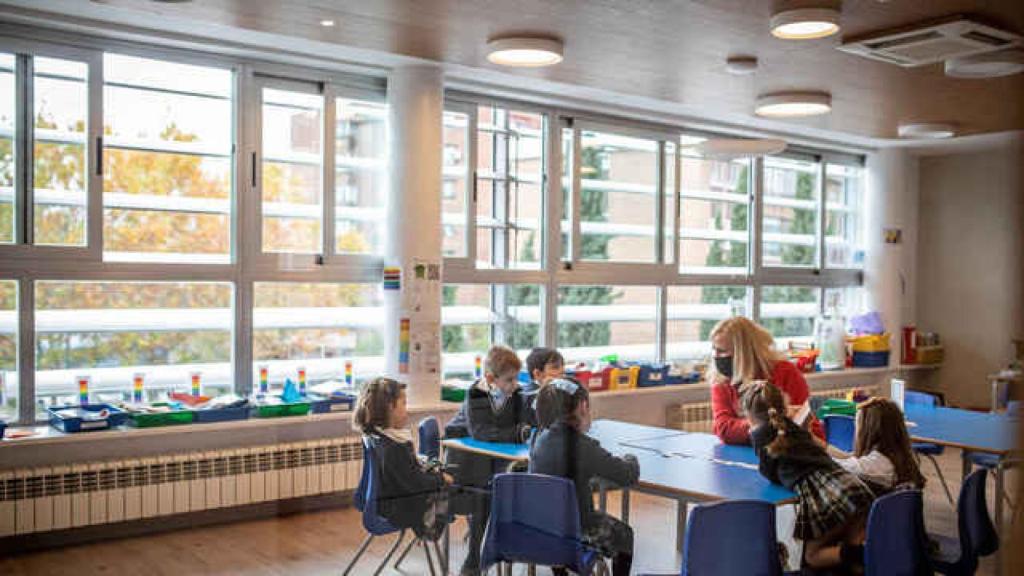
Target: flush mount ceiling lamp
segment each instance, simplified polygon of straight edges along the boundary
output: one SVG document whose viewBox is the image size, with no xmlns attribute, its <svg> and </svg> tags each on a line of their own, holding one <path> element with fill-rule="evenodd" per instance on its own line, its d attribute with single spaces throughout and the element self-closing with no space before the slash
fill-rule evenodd
<svg viewBox="0 0 1024 576">
<path fill-rule="evenodd" d="M 774 12 L 769 23 L 772 35 L 780 39 L 797 40 L 805 40 L 823 38 L 837 33 L 840 29 L 839 24 L 840 11 L 832 7 L 784 7 Z"/>
<path fill-rule="evenodd" d="M 726 160 L 736 158 L 767 155 L 780 153 L 786 149 L 788 143 L 779 139 L 749 139 L 715 138 L 704 141 L 692 147 L 705 158 Z"/>
<path fill-rule="evenodd" d="M 951 77 L 969 79 L 992 78 L 1006 76 L 1024 72 L 1024 49 L 1016 47 L 987 53 L 979 54 L 947 59 L 944 63 L 945 74 Z"/>
<path fill-rule="evenodd" d="M 553 65 L 559 63 L 563 60 L 563 41 L 550 37 L 503 37 L 490 40 L 487 44 L 488 51 L 487 58 L 492 63 L 505 66 L 518 67 L 540 67 Z"/>
<path fill-rule="evenodd" d="M 779 92 L 761 95 L 757 98 L 755 113 L 759 116 L 775 118 L 800 117 L 825 114 L 831 111 L 831 98 L 830 93 L 810 91 L 792 91 L 790 92 Z"/>
<path fill-rule="evenodd" d="M 928 123 L 901 123 L 898 127 L 898 134 L 900 138 L 911 139 L 927 139 L 929 140 L 950 138 L 956 135 L 956 126 L 950 123 L 946 123 L 926 122 Z"/>
</svg>

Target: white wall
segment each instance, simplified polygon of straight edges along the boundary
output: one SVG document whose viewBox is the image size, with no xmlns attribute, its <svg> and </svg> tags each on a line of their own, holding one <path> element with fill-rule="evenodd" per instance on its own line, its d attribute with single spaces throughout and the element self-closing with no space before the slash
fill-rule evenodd
<svg viewBox="0 0 1024 576">
<path fill-rule="evenodd" d="M 939 333 L 945 344 L 945 363 L 931 378 L 951 403 L 982 407 L 988 405 L 989 391 L 986 375 L 1004 367 L 1011 356 L 1011 337 L 1024 338 L 1024 183 L 1021 172 L 1024 149 L 1019 137 L 1002 141 L 987 149 L 920 157 L 917 265 L 917 329 Z"/>
</svg>

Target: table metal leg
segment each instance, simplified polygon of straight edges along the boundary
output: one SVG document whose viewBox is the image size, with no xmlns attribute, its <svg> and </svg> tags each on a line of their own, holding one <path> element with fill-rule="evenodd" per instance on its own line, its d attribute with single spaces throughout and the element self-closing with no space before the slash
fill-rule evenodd
<svg viewBox="0 0 1024 576">
<path fill-rule="evenodd" d="M 607 490 L 605 482 L 601 481 L 599 484 L 599 511 L 606 514 L 607 508 Z"/>
<path fill-rule="evenodd" d="M 679 499 L 677 502 L 677 520 L 676 543 L 676 548 L 678 552 L 682 552 L 684 548 L 685 538 L 685 532 L 687 521 L 687 510 L 688 502 L 684 499 Z"/>
<path fill-rule="evenodd" d="M 620 514 L 622 522 L 629 524 L 630 512 L 630 490 L 627 488 L 623 488 L 621 492 L 621 514 Z"/>
<path fill-rule="evenodd" d="M 971 462 L 969 458 L 970 454 L 968 451 L 961 451 L 962 471 L 962 482 L 971 472 L 973 467 Z"/>
<path fill-rule="evenodd" d="M 443 557 L 439 560 L 442 564 L 442 569 L 445 576 L 449 575 L 450 559 L 450 528 L 451 524 L 450 522 L 446 524 L 443 533 Z"/>
<path fill-rule="evenodd" d="M 1004 485 L 1004 472 L 1000 461 L 1000 463 L 995 470 L 995 501 L 994 505 L 995 509 L 995 521 L 997 536 L 1002 541 L 1003 528 L 1004 499 L 1003 497 Z M 1002 574 L 1002 559 L 1004 546 L 1001 545 L 996 553 L 995 560 L 995 574 Z"/>
</svg>

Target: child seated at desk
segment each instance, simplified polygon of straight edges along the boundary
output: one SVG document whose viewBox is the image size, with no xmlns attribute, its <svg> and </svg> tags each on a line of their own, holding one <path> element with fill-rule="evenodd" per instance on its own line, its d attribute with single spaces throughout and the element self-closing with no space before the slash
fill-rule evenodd
<svg viewBox="0 0 1024 576">
<path fill-rule="evenodd" d="M 795 492 L 799 499 L 794 537 L 805 541 L 804 560 L 811 568 L 821 569 L 842 565 L 850 566 L 863 563 L 863 545 L 867 514 L 875 496 L 858 477 L 839 466 L 810 432 L 787 418 L 787 407 L 782 390 L 769 383 L 757 380 L 743 397 L 743 407 L 750 424 L 752 445 L 759 458 L 759 470 L 766 478 Z"/>
<path fill-rule="evenodd" d="M 848 454 L 830 446 L 829 450 L 838 463 L 846 470 L 857 475 L 879 493 L 887 492 L 899 486 L 907 486 L 918 489 L 924 488 L 925 479 L 920 471 L 917 456 L 913 453 L 903 414 L 895 403 L 885 398 L 875 397 L 858 406 L 855 422 L 855 437 L 853 454 Z"/>
<path fill-rule="evenodd" d="M 639 466 L 635 456 L 630 454 L 621 458 L 613 456 L 594 439 L 587 435 L 591 422 L 588 391 L 583 387 L 567 379 L 554 379 L 539 390 L 536 405 L 539 430 L 534 438 L 530 453 L 530 472 L 558 476 L 572 479 L 575 485 L 584 536 L 593 545 L 612 558 L 614 576 L 625 576 L 630 573 L 633 551 L 633 533 L 629 525 L 594 509 L 591 481 L 601 477 L 624 487 L 636 483 L 639 476 Z"/>
<path fill-rule="evenodd" d="M 397 527 L 410 528 L 419 536 L 435 541 L 442 532 L 446 514 L 445 488 L 450 482 L 439 470 L 428 467 L 417 459 L 407 425 L 405 384 L 382 377 L 369 381 L 361 391 L 353 415 L 353 425 L 374 448 L 378 461 L 381 485 L 378 496 L 378 514 Z"/>
<path fill-rule="evenodd" d="M 550 381 L 557 378 L 564 378 L 564 358 L 556 349 L 540 347 L 533 349 L 527 357 L 526 366 L 531 381 L 521 384 L 520 389 L 525 394 L 529 406 L 533 407 L 537 393 L 541 387 Z"/>
<path fill-rule="evenodd" d="M 493 346 L 487 353 L 484 363 L 484 375 L 467 390 L 465 399 L 458 413 L 445 427 L 445 437 L 450 438 L 469 437 L 486 442 L 524 443 L 534 423 L 533 413 L 519 387 L 518 374 L 521 368 L 521 361 L 513 350 L 503 346 Z M 479 491 L 487 488 L 494 473 L 502 471 L 508 463 L 485 456 L 461 451 L 449 451 L 448 457 L 459 485 L 479 489 L 456 502 L 456 511 L 470 514 L 470 534 L 469 551 L 461 571 L 463 575 L 479 574 L 479 555 L 489 515 L 489 496 Z"/>
</svg>

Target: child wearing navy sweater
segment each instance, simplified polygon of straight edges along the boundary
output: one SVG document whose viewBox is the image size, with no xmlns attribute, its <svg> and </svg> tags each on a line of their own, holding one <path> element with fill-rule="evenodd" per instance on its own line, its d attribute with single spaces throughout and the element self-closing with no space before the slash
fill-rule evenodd
<svg viewBox="0 0 1024 576">
<path fill-rule="evenodd" d="M 612 455 L 596 440 L 586 435 L 591 423 L 588 391 L 583 387 L 567 379 L 554 379 L 543 386 L 538 393 L 536 405 L 539 431 L 535 436 L 530 452 L 530 472 L 565 477 L 574 481 L 584 536 L 587 541 L 612 558 L 614 576 L 628 576 L 631 567 L 633 551 L 633 533 L 628 524 L 594 509 L 591 481 L 597 478 L 605 479 L 624 487 L 635 484 L 639 476 L 639 466 L 635 456 L 628 454 L 621 458 Z"/>
<path fill-rule="evenodd" d="M 804 541 L 804 561 L 810 568 L 820 569 L 843 565 L 862 564 L 864 534 L 867 515 L 875 495 L 857 476 L 843 469 L 827 453 L 825 447 L 806 430 L 788 418 L 785 398 L 781 390 L 768 382 L 756 381 L 743 397 L 743 408 L 750 423 L 752 445 L 759 458 L 759 470 L 766 478 L 797 492 L 798 506 L 794 536 Z"/>
</svg>

